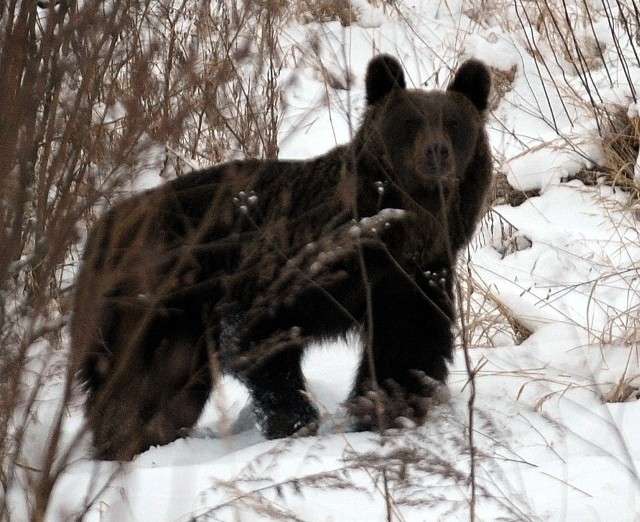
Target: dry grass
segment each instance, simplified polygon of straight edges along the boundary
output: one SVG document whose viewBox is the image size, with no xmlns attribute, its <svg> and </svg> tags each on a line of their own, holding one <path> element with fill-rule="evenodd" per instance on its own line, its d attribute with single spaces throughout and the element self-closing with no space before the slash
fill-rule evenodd
<svg viewBox="0 0 640 522">
<path fill-rule="evenodd" d="M 469 345 L 476 347 L 482 346 L 487 347 L 503 346 L 509 344 L 519 345 L 531 336 L 533 332 L 506 306 L 501 302 L 496 292 L 487 285 L 478 274 L 471 271 L 472 265 L 467 265 L 467 271 L 460 270 L 458 276 L 463 286 L 462 299 L 460 305 L 461 314 L 464 314 L 466 331 L 469 338 Z"/>
<path fill-rule="evenodd" d="M 143 178 L 152 184 L 197 166 L 236 156 L 273 157 L 277 156 L 279 51 L 277 39 L 282 21 L 282 3 L 224 2 L 208 10 L 199 4 L 185 1 L 138 2 L 116 1 L 107 9 L 102 1 L 59 3 L 40 9 L 35 2 L 8 1 L 0 6 L 0 133 L 3 147 L 0 163 L 0 329 L 0 520 L 10 520 L 15 507 L 8 504 L 9 490 L 14 503 L 22 490 L 21 509 L 32 521 L 44 518 L 50 494 L 74 446 L 64 439 L 65 409 L 77 403 L 73 378 L 64 360 L 73 266 L 79 258 L 78 247 L 92 223 L 95 211 L 121 197 Z M 52 377 L 63 383 L 62 400 L 43 438 L 44 449 L 28 439 L 28 433 L 40 422 L 39 411 Z"/>
<path fill-rule="evenodd" d="M 357 19 L 357 12 L 348 0 L 297 0 L 292 9 L 297 20 L 301 23 L 324 23 L 334 21 L 339 21 L 343 27 L 351 26 Z"/>
<path fill-rule="evenodd" d="M 596 124 L 601 150 L 600 158 L 584 158 L 594 163 L 592 167 L 571 175 L 565 180 L 578 179 L 587 185 L 608 185 L 629 195 L 626 203 L 619 204 L 611 211 L 636 209 L 640 193 L 637 166 L 640 149 L 640 117 L 627 111 L 629 106 L 638 101 L 637 86 L 629 69 L 639 63 L 637 3 L 573 3 L 562 0 L 519 0 L 515 1 L 491 0 L 480 4 L 466 1 L 466 13 L 483 26 L 499 26 L 509 31 L 512 37 L 533 59 L 539 76 L 545 79 L 542 85 L 547 99 L 542 98 L 539 103 L 551 107 L 550 98 L 557 96 L 563 100 L 559 110 L 548 117 L 540 115 L 540 120 L 556 130 L 564 148 L 572 149 L 583 156 L 579 135 L 565 134 L 558 124 L 561 117 L 576 125 L 570 116 L 573 106 L 588 110 Z M 631 345 L 638 341 L 637 308 L 631 296 L 629 309 L 615 309 L 597 300 L 597 287 L 601 285 L 629 285 L 630 296 L 635 293 L 633 280 L 634 267 L 612 268 L 601 277 L 584 283 L 583 288 L 592 287 L 591 308 L 608 310 L 609 318 L 605 331 L 590 331 L 591 339 L 604 345 L 619 342 Z M 523 192 L 510 186 L 504 174 L 497 172 L 494 204 L 520 205 L 529 198 L 540 196 L 539 189 Z M 494 71 L 497 101 L 508 92 L 512 81 L 512 72 L 516 71 Z M 611 103 L 611 88 L 627 91 L 628 104 Z M 499 323 L 509 322 L 507 314 L 496 317 Z M 615 240 L 620 240 L 622 249 L 626 248 L 624 241 L 614 235 Z M 509 243 L 503 236 L 502 244 L 507 247 Z M 612 70 L 611 63 L 617 63 L 616 71 Z M 603 206 L 611 204 L 602 198 Z M 482 284 L 472 277 L 473 284 Z M 570 292 L 572 287 L 558 292 Z"/>
<path fill-rule="evenodd" d="M 640 116 L 629 117 L 626 111 L 620 107 L 610 112 L 611 120 L 611 127 L 603 137 L 604 169 L 606 182 L 614 187 L 618 187 L 628 192 L 634 200 L 640 199 L 640 172 L 636 172 L 636 166 L 640 149 Z"/>
</svg>

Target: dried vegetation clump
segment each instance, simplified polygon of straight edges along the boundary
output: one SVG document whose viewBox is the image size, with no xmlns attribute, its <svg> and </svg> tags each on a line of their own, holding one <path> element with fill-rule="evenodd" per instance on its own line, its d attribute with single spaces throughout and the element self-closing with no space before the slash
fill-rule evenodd
<svg viewBox="0 0 640 522">
<path fill-rule="evenodd" d="M 357 12 L 349 0 L 296 0 L 294 9 L 296 18 L 300 23 L 323 23 L 335 21 L 339 21 L 343 27 L 351 26 L 357 18 Z"/>
<path fill-rule="evenodd" d="M 86 232 L 102 209 L 140 186 L 148 186 L 203 165 L 235 157 L 275 157 L 278 151 L 280 51 L 277 38 L 285 21 L 285 2 L 222 2 L 202 4 L 178 0 L 110 3 L 108 9 L 102 1 L 40 3 L 11 0 L 0 5 L 0 138 L 4 148 L 0 160 L 0 464 L 0 520 L 11 519 L 16 500 L 21 497 L 22 512 L 30 521 L 43 519 L 55 483 L 77 444 L 64 439 L 65 409 L 78 407 L 77 389 L 65 363 L 66 335 L 74 270 Z M 62 385 L 61 406 L 43 429 L 40 409 L 53 378 Z M 36 428 L 47 432 L 37 440 L 28 435 Z"/>
<path fill-rule="evenodd" d="M 610 118 L 610 127 L 603 138 L 604 168 L 605 180 L 607 184 L 627 190 L 635 200 L 640 198 L 640 165 L 637 160 L 640 152 L 640 116 L 630 117 L 627 112 L 620 108 L 608 113 Z"/>
</svg>

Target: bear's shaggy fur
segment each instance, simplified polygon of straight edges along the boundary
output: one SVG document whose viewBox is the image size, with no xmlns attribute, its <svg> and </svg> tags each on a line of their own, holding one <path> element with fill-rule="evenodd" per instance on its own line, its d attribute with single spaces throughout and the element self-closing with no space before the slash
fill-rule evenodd
<svg viewBox="0 0 640 522">
<path fill-rule="evenodd" d="M 407 90 L 402 69 L 397 60 L 383 54 L 370 61 L 366 78 L 367 108 L 362 125 L 351 142 L 309 161 L 236 161 L 191 173 L 115 205 L 99 221 L 88 240 L 77 283 L 72 331 L 72 353 L 88 392 L 86 414 L 98 459 L 129 459 L 150 446 L 173 441 L 196 422 L 219 374 L 230 370 L 249 387 L 261 429 L 267 437 L 276 438 L 313 430 L 319 414 L 305 393 L 300 361 L 308 340 L 339 335 L 355 327 L 361 332 L 365 347 L 350 400 L 353 405 L 381 384 L 410 395 L 425 393 L 422 376 L 445 382 L 452 354 L 453 270 L 458 252 L 467 244 L 480 217 L 491 180 L 491 159 L 483 118 L 490 86 L 490 73 L 482 63 L 472 60 L 461 65 L 447 91 Z M 372 427 L 376 421 L 355 419 L 360 428 Z"/>
</svg>

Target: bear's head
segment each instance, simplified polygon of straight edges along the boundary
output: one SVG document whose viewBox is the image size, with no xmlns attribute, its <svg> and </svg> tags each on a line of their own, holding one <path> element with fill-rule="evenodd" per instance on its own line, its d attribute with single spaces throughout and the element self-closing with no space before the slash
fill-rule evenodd
<svg viewBox="0 0 640 522">
<path fill-rule="evenodd" d="M 461 65 L 447 89 L 443 91 L 429 91 L 407 88 L 402 67 L 397 60 L 387 55 L 380 55 L 371 60 L 366 77 L 367 112 L 359 136 L 359 156 L 367 165 L 366 170 L 384 178 L 398 190 L 419 203 L 435 194 L 450 193 L 472 167 L 475 156 L 485 151 L 487 146 L 483 115 L 486 110 L 491 81 L 487 66 L 476 60 L 469 60 Z"/>
</svg>

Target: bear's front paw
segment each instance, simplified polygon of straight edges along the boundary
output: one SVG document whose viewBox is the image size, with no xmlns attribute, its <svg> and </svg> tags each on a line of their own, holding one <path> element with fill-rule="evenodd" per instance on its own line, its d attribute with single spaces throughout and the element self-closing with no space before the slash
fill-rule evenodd
<svg viewBox="0 0 640 522">
<path fill-rule="evenodd" d="M 414 428 L 424 423 L 430 411 L 434 405 L 444 402 L 448 394 L 446 385 L 425 375 L 421 372 L 417 372 L 415 377 L 419 384 L 416 390 L 408 391 L 390 379 L 376 387 L 370 385 L 364 394 L 352 396 L 346 403 L 346 407 L 352 420 L 353 428 L 357 431 L 377 431 L 381 432 L 390 429 Z"/>
</svg>

